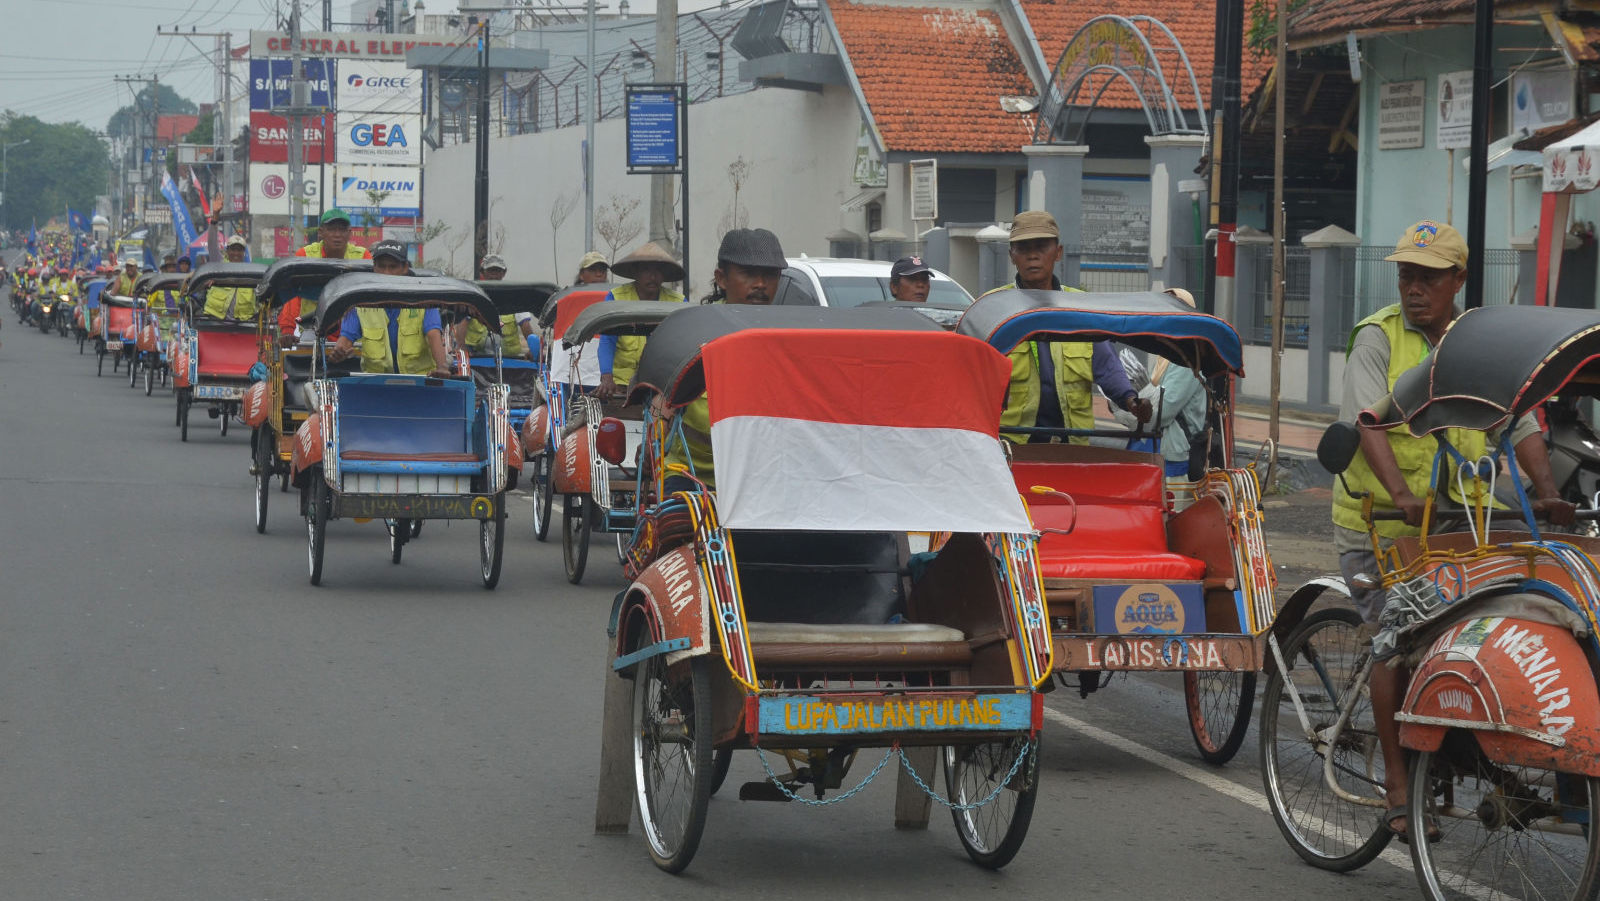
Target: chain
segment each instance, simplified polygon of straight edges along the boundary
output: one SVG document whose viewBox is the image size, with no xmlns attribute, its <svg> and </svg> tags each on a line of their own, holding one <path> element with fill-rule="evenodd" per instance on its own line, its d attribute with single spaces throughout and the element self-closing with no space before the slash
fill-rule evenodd
<svg viewBox="0 0 1600 901">
<path fill-rule="evenodd" d="M 981 808 L 993 802 L 1016 775 L 1021 765 L 1032 753 L 1032 743 L 1026 740 L 1019 749 L 1005 779 L 999 782 L 992 792 L 980 801 L 968 804 L 957 804 L 945 798 L 924 782 L 914 769 L 903 751 L 896 745 L 889 748 L 885 755 L 865 778 L 856 786 L 841 795 L 823 800 L 805 798 L 793 792 L 779 779 L 771 768 L 763 749 L 756 748 L 762 764 L 770 780 L 786 798 L 811 806 L 821 807 L 839 803 L 848 799 L 866 788 L 879 774 L 892 758 L 898 756 L 902 766 L 913 781 L 927 796 L 941 805 L 956 811 L 967 811 Z"/>
<path fill-rule="evenodd" d="M 821 807 L 843 802 L 866 788 L 877 776 L 899 750 L 897 746 L 892 746 L 874 768 L 859 784 L 843 794 L 824 800 L 805 798 L 793 792 L 778 778 L 772 769 L 762 748 L 756 748 L 762 764 L 770 780 L 788 799 L 815 807 Z"/>
</svg>

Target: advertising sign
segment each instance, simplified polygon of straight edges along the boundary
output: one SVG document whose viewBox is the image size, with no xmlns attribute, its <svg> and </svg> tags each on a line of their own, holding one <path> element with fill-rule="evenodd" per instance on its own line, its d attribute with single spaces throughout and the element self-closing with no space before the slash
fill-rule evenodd
<svg viewBox="0 0 1600 901">
<path fill-rule="evenodd" d="M 1565 68 L 1551 70 L 1515 72 L 1511 78 L 1511 122 L 1513 130 L 1530 133 L 1549 126 L 1564 123 L 1573 117 L 1574 70 Z"/>
<path fill-rule="evenodd" d="M 338 109 L 343 112 L 418 113 L 421 107 L 421 90 L 422 72 L 408 69 L 403 62 L 350 61 L 341 66 L 336 92 Z"/>
<path fill-rule="evenodd" d="M 290 106 L 292 102 L 290 87 L 292 75 L 292 61 L 288 59 L 272 59 L 252 58 L 250 62 L 250 106 L 252 110 L 268 110 Z M 333 104 L 331 88 L 336 72 L 336 65 L 333 60 L 317 59 L 304 59 L 302 63 L 309 89 L 309 105 L 316 107 L 331 108 Z"/>
<path fill-rule="evenodd" d="M 289 122 L 287 118 L 269 112 L 251 111 L 251 141 L 250 158 L 253 162 L 274 163 L 286 163 L 288 159 Z M 309 117 L 302 120 L 304 161 L 308 165 L 334 162 L 334 143 L 325 123 L 334 117 L 330 114 L 325 116 Z"/>
<path fill-rule="evenodd" d="M 415 217 L 420 215 L 420 170 L 414 167 L 340 166 L 337 173 L 333 204 L 359 219 L 364 215 L 387 217 Z"/>
<path fill-rule="evenodd" d="M 338 159 L 345 163 L 367 163 L 380 165 L 419 166 L 421 162 L 421 116 L 413 115 L 355 112 L 340 112 L 337 116 L 338 123 L 336 149 Z"/>
<path fill-rule="evenodd" d="M 253 215 L 276 215 L 285 216 L 290 214 L 288 191 L 288 169 L 287 165 L 252 162 L 249 167 L 249 180 L 250 184 L 249 209 Z M 304 210 L 308 215 L 318 212 L 322 205 L 322 173 L 320 168 L 307 168 L 303 181 Z"/>
<path fill-rule="evenodd" d="M 1424 146 L 1425 99 L 1425 80 L 1412 80 L 1384 83 L 1379 85 L 1379 123 L 1378 146 L 1379 150 L 1417 149 Z"/>
<path fill-rule="evenodd" d="M 435 46 L 455 46 L 475 42 L 475 37 L 460 38 L 372 33 L 304 32 L 300 36 L 300 52 L 310 56 L 404 61 L 407 51 L 416 47 Z M 255 57 L 290 56 L 294 49 L 290 36 L 287 32 L 251 30 L 250 35 L 250 56 Z"/>
<path fill-rule="evenodd" d="M 910 160 L 911 194 L 911 219 L 916 220 L 936 220 L 938 216 L 937 198 L 938 190 L 937 163 L 935 159 Z"/>
<path fill-rule="evenodd" d="M 680 161 L 678 93 L 676 89 L 655 87 L 651 88 L 630 88 L 627 92 L 627 163 L 630 168 L 654 168 L 677 169 Z"/>
<path fill-rule="evenodd" d="M 1436 149 L 1468 149 L 1471 144 L 1472 94 L 1473 72 L 1467 71 L 1439 74 L 1436 110 Z"/>
</svg>

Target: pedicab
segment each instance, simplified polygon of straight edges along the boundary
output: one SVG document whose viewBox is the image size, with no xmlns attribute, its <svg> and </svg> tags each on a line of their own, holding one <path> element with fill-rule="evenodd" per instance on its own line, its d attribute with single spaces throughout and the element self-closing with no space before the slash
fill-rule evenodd
<svg viewBox="0 0 1600 901">
<path fill-rule="evenodd" d="M 204 404 L 210 417 L 218 420 L 220 436 L 227 436 L 231 419 L 240 413 L 245 392 L 252 383 L 250 372 L 260 358 L 256 321 L 209 317 L 203 313 L 206 293 L 211 287 L 257 287 L 267 268 L 265 264 L 220 262 L 205 264 L 188 275 L 182 303 L 184 324 L 174 359 L 173 371 L 180 439 L 187 442 L 191 406 Z"/>
<path fill-rule="evenodd" d="M 505 356 L 502 343 L 502 369 L 509 392 L 510 419 L 513 429 L 519 432 L 534 407 L 543 401 L 544 390 L 540 377 L 541 350 L 533 347 L 532 360 Z M 550 296 L 560 290 L 555 284 L 541 282 L 519 282 L 485 280 L 475 282 L 491 300 L 502 316 L 537 315 L 544 307 Z M 494 360 L 491 354 L 480 353 L 469 357 L 469 363 L 474 369 L 494 367 Z M 530 344 L 539 345 L 537 337 L 531 336 L 527 340 Z"/>
<path fill-rule="evenodd" d="M 100 296 L 101 314 L 98 318 L 99 327 L 96 339 L 97 377 L 103 375 L 104 360 L 109 356 L 113 361 L 113 373 L 117 372 L 119 367 L 126 361 L 130 367 L 136 340 L 135 317 L 136 301 L 131 297 L 116 295 L 107 287 Z"/>
<path fill-rule="evenodd" d="M 170 375 L 170 348 L 182 325 L 180 308 L 176 299 L 183 291 L 188 273 L 149 273 L 135 284 L 135 350 L 129 369 L 129 387 L 135 387 L 140 373 L 144 375 L 145 396 L 151 396 L 157 377 L 164 387 Z"/>
<path fill-rule="evenodd" d="M 396 564 L 412 523 L 430 519 L 476 520 L 479 525 L 480 575 L 484 588 L 493 589 L 499 580 L 504 544 L 505 503 L 510 475 L 522 467 L 522 448 L 508 422 L 507 389 L 496 367 L 491 383 L 479 390 L 471 373 L 448 378 L 413 375 L 333 372 L 325 366 L 327 340 L 347 312 L 356 308 L 438 308 L 494 326 L 499 315 L 490 299 L 473 284 L 450 278 L 349 273 L 334 279 L 324 287 L 316 311 L 300 319 L 317 336 L 310 386 L 318 407 L 296 431 L 291 464 L 292 483 L 301 490 L 302 511 L 307 524 L 310 583 L 321 584 L 327 521 L 342 518 L 390 520 L 391 551 Z"/>
<path fill-rule="evenodd" d="M 562 497 L 562 544 L 566 576 L 573 585 L 582 582 L 593 532 L 607 533 L 615 536 L 618 561 L 625 564 L 639 521 L 638 511 L 658 497 L 651 474 L 657 470 L 640 458 L 640 449 L 654 419 L 644 405 L 607 404 L 592 395 L 577 395 L 569 403 L 569 416 L 553 460 L 550 493 Z M 564 332 L 561 342 L 570 353 L 581 353 L 585 344 L 601 336 L 648 336 L 667 317 L 688 307 L 682 302 L 632 301 L 589 305 Z M 626 468 L 628 459 L 635 460 L 632 473 Z"/>
<path fill-rule="evenodd" d="M 1088 429 L 1002 427 L 1014 441 L 1012 475 L 1040 534 L 1038 553 L 1047 596 L 1057 678 L 1084 697 L 1105 686 L 1115 672 L 1181 673 L 1191 735 L 1203 759 L 1220 765 L 1233 757 L 1245 738 L 1263 657 L 1263 639 L 1273 624 L 1275 577 L 1261 527 L 1259 484 L 1254 468 L 1238 469 L 1216 459 L 1201 480 L 1167 485 L 1162 455 L 1125 449 L 1130 440 L 1154 437 L 1118 427 Z M 1242 345 L 1232 326 L 1163 293 L 1096 294 L 1010 289 L 979 297 L 964 315 L 956 333 L 977 337 L 1006 354 L 1030 341 L 1083 342 L 1109 340 L 1164 357 L 1196 374 L 1206 386 L 1210 428 L 1223 434 L 1222 447 L 1231 449 L 1230 391 L 1216 388 L 1230 376 L 1242 375 Z M 1096 438 L 1121 443 L 1120 449 L 1087 443 Z"/>
<path fill-rule="evenodd" d="M 610 289 L 579 286 L 552 293 L 541 310 L 538 319 L 540 331 L 540 368 L 544 391 L 543 401 L 532 410 L 520 431 L 528 462 L 533 468 L 531 479 L 534 490 L 534 508 L 533 523 L 535 536 L 540 542 L 547 539 L 553 506 L 552 474 L 555 454 L 572 412 L 570 408 L 582 396 L 582 392 L 572 390 L 571 385 L 582 385 L 579 373 L 580 355 L 561 346 L 560 340 L 577 316 L 591 305 L 604 301 Z"/>
<path fill-rule="evenodd" d="M 1380 542 L 1378 522 L 1399 517 L 1399 511 L 1375 510 L 1369 493 L 1362 504 L 1380 571 L 1358 577 L 1364 587 L 1384 587 L 1388 598 L 1375 640 L 1348 599 L 1348 586 L 1338 577 L 1307 582 L 1286 602 L 1269 642 L 1270 666 L 1259 727 L 1263 776 L 1274 819 L 1296 853 L 1316 867 L 1343 872 L 1375 859 L 1395 834 L 1386 826 L 1385 768 L 1367 685 L 1374 667 L 1399 663 L 1411 672 L 1395 721 L 1409 764 L 1405 813 L 1412 859 L 1425 898 L 1594 899 L 1600 892 L 1600 833 L 1590 821 L 1600 802 L 1600 594 L 1599 539 L 1549 531 L 1537 522 L 1510 443 L 1513 424 L 1556 393 L 1595 397 L 1600 380 L 1600 314 L 1590 310 L 1486 306 L 1460 316 L 1424 363 L 1398 376 L 1390 402 L 1361 415 L 1362 428 L 1399 429 L 1438 441 L 1431 472 L 1435 486 L 1453 485 L 1465 508 L 1426 493 L 1422 535 Z M 1320 462 L 1342 478 L 1361 442 L 1356 426 L 1336 422 L 1317 449 Z M 1505 428 L 1480 459 L 1463 459 L 1454 430 L 1482 431 Z M 1464 531 L 1428 535 L 1429 525 L 1451 515 L 1465 520 Z M 1507 510 L 1494 503 L 1496 488 L 1508 486 L 1516 502 Z M 1592 521 L 1600 509 L 1578 513 Z"/>
<path fill-rule="evenodd" d="M 78 339 L 78 347 L 80 354 L 84 353 L 85 347 L 93 335 L 98 338 L 98 318 L 100 311 L 100 296 L 111 284 L 110 280 L 104 277 L 89 277 L 80 282 L 80 296 L 82 300 L 74 315 L 74 326 Z"/>
<path fill-rule="evenodd" d="M 289 487 L 293 443 L 296 430 L 311 414 L 314 404 L 307 401 L 306 390 L 311 378 L 313 347 L 309 341 L 292 347 L 281 347 L 277 316 L 284 305 L 298 297 L 306 309 L 313 308 L 327 283 L 341 274 L 371 271 L 371 261 L 298 257 L 286 257 L 267 268 L 257 288 L 256 337 L 258 356 L 267 372 L 247 388 L 241 403 L 241 418 L 250 429 L 256 532 L 265 533 L 272 477 L 279 477 L 281 491 Z M 348 372 L 359 363 L 359 357 L 324 366 L 327 372 Z"/>
<path fill-rule="evenodd" d="M 925 827 L 932 802 L 950 808 L 962 846 L 978 864 L 997 869 L 1013 859 L 1027 832 L 1038 787 L 1038 744 L 1051 651 L 1030 521 L 1009 476 L 996 427 L 1010 366 L 992 348 L 900 311 L 714 305 L 689 307 L 660 324 L 643 353 L 629 399 L 663 405 L 669 442 L 683 441 L 682 415 L 704 393 L 708 399 L 716 489 L 676 492 L 650 512 L 659 527 L 643 571 L 617 598 L 608 628 L 613 676 L 607 679 L 596 824 L 599 832 L 627 832 L 635 808 L 655 864 L 672 873 L 687 867 L 701 840 L 710 798 L 736 749 L 753 751 L 767 778 L 742 786 L 739 798 L 820 806 L 845 801 L 890 767 L 897 774 L 896 825 Z M 952 536 L 913 582 L 907 532 L 948 531 Z M 934 767 L 943 760 L 944 790 L 934 788 Z M 713 473 L 673 472 L 701 484 Z"/>
</svg>

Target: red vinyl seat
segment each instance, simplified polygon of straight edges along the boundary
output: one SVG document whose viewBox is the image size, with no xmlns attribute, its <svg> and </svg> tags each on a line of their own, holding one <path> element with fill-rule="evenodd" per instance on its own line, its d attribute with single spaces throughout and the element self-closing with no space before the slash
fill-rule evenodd
<svg viewBox="0 0 1600 901">
<path fill-rule="evenodd" d="M 201 376 L 232 378 L 247 378 L 251 367 L 260 359 L 256 336 L 253 332 L 233 331 L 210 331 L 200 330 L 198 336 L 198 371 Z"/>
<path fill-rule="evenodd" d="M 1043 578 L 1106 581 L 1200 581 L 1205 575 L 1205 562 L 1169 551 L 1165 528 L 1164 476 L 1159 466 L 1141 463 L 1057 463 L 1019 462 L 1013 465 L 1013 477 L 1037 529 L 1073 529 L 1068 535 L 1044 533 L 1038 547 Z M 1070 495 L 1076 504 L 1075 524 L 1072 504 L 1055 495 L 1032 493 L 1032 486 L 1044 486 Z"/>
</svg>

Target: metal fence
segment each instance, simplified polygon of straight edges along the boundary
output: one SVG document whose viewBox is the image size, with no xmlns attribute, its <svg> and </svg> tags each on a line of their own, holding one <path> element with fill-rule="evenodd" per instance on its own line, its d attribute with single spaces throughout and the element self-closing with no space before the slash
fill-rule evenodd
<svg viewBox="0 0 1600 901">
<path fill-rule="evenodd" d="M 1284 265 L 1284 343 L 1286 347 L 1305 347 L 1308 342 L 1310 315 L 1310 252 L 1306 247 L 1286 246 Z M 1246 342 L 1271 345 L 1273 329 L 1273 262 L 1270 248 L 1260 248 L 1261 252 L 1252 255 L 1254 300 L 1252 321 L 1243 325 L 1242 336 Z"/>
<path fill-rule="evenodd" d="M 1149 290 L 1150 282 L 1147 253 L 1084 252 L 1080 258 L 1080 288 L 1090 292 L 1137 292 Z"/>
<path fill-rule="evenodd" d="M 1387 305 L 1398 303 L 1400 299 L 1395 264 L 1383 261 L 1385 257 L 1394 252 L 1390 246 L 1361 246 L 1354 249 L 1354 277 L 1342 308 L 1350 311 L 1348 326 L 1353 327 L 1354 323 Z M 1517 251 L 1507 249 L 1492 249 L 1484 252 L 1484 304 L 1489 305 L 1504 305 L 1513 303 L 1518 289 L 1519 268 Z"/>
</svg>

